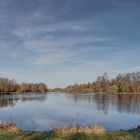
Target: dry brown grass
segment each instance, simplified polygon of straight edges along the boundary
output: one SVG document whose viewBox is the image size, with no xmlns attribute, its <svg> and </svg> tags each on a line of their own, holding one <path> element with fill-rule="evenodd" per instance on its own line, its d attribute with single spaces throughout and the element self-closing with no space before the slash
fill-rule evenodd
<svg viewBox="0 0 140 140">
<path fill-rule="evenodd" d="M 20 133 L 20 129 L 16 127 L 16 124 L 11 121 L 6 121 L 8 122 L 0 122 L 0 130 L 2 130 L 6 131 L 10 133 L 19 134 Z"/>
<path fill-rule="evenodd" d="M 104 134 L 106 131 L 104 128 L 98 125 L 90 126 L 82 127 L 78 125 L 72 124 L 74 125 L 67 126 L 69 127 L 56 128 L 52 129 L 52 134 L 56 136 L 65 136 L 63 137 L 67 136 L 76 135 L 82 134 L 86 135 L 99 134 Z"/>
</svg>

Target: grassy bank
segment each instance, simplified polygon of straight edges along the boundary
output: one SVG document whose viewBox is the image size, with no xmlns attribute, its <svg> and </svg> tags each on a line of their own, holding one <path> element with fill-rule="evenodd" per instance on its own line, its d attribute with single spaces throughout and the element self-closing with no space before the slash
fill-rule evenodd
<svg viewBox="0 0 140 140">
<path fill-rule="evenodd" d="M 96 126 L 81 127 L 77 125 L 73 125 L 68 127 L 58 128 L 56 128 L 49 132 L 37 132 L 27 131 L 23 131 L 17 128 L 15 124 L 10 122 L 11 123 L 5 123 L 0 125 L 0 140 L 139 140 L 140 138 L 140 128 L 133 129 L 126 131 L 115 131 L 109 132 L 105 131 L 102 127 Z"/>
<path fill-rule="evenodd" d="M 104 134 L 100 134 L 86 135 L 82 134 L 76 135 L 66 136 L 64 137 L 52 135 L 50 133 L 46 132 L 24 132 L 24 131 L 19 134 L 10 133 L 5 131 L 0 131 L 0 140 L 138 140 L 140 138 L 139 133 L 139 131 L 134 132 L 136 133 L 126 131 L 122 131 L 108 132 Z"/>
</svg>

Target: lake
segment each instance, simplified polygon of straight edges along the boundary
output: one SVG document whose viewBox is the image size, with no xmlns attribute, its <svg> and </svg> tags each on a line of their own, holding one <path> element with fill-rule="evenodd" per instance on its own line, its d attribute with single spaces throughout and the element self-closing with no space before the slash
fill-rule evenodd
<svg viewBox="0 0 140 140">
<path fill-rule="evenodd" d="M 66 126 L 73 123 L 79 124 L 83 126 L 87 125 L 96 124 L 101 125 L 108 130 L 129 129 L 136 126 L 140 123 L 140 95 L 122 95 L 100 94 L 74 94 L 58 93 L 36 94 L 31 93 L 29 94 L 22 94 L 16 95 L 18 94 L 8 95 L 0 95 L 0 120 L 6 120 L 12 119 L 17 125 L 19 127 L 25 130 L 48 130 L 54 127 Z"/>
</svg>

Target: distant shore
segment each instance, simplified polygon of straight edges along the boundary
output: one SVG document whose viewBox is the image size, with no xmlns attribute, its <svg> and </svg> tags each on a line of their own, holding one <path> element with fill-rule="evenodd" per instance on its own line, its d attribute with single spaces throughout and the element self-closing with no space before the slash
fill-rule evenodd
<svg viewBox="0 0 140 140">
<path fill-rule="evenodd" d="M 107 73 L 103 73 L 103 75 L 97 77 L 97 79 L 95 81 L 86 83 L 84 84 L 78 84 L 70 85 L 62 90 L 68 93 L 92 93 L 107 94 L 140 94 L 140 72 L 131 72 L 133 73 L 120 74 L 118 75 L 114 78 L 110 79 Z"/>
<path fill-rule="evenodd" d="M 55 91 L 51 90 L 50 92 L 48 89 L 48 93 L 63 93 L 76 95 L 79 94 L 86 94 L 84 95 L 90 94 L 88 95 L 94 94 L 98 94 L 105 95 L 103 94 L 107 95 L 105 94 L 114 95 L 140 95 L 140 93 L 112 93 L 114 94 L 110 93 L 102 93 L 88 92 L 71 92 L 59 91 Z"/>
<path fill-rule="evenodd" d="M 97 78 L 95 81 L 86 83 L 84 84 L 78 84 L 70 85 L 65 88 L 57 88 L 49 89 L 45 83 L 25 83 L 19 84 L 14 80 L 8 80 L 10 79 L 0 77 L 0 94 L 17 93 L 27 93 L 31 92 L 38 93 L 50 91 L 51 92 L 56 92 L 75 93 L 89 93 L 108 94 L 140 94 L 140 72 L 131 72 L 133 73 L 120 74 L 118 75 L 114 78 L 110 79 L 107 73 L 103 73 L 103 75 L 97 77 Z"/>
<path fill-rule="evenodd" d="M 41 83 L 22 83 L 20 84 L 18 83 L 14 80 L 13 79 L 11 80 L 7 78 L 0 77 L 0 94 L 5 94 L 18 93 L 16 94 L 21 93 L 27 93 L 32 92 L 36 93 L 47 92 L 48 90 L 47 86 L 45 85 L 47 84 Z"/>
<path fill-rule="evenodd" d="M 44 92 L 44 94 L 48 92 L 49 91 L 41 92 L 42 91 L 37 92 L 33 92 L 29 91 L 31 92 L 8 92 L 0 93 L 0 95 L 7 95 L 20 94 L 43 94 Z"/>
</svg>

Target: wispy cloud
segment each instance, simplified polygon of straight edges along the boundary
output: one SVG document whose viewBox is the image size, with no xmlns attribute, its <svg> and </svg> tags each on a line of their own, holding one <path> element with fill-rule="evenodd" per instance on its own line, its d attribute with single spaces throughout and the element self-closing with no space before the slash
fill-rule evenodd
<svg viewBox="0 0 140 140">
<path fill-rule="evenodd" d="M 140 22 L 138 15 L 140 2 L 128 0 L 129 1 L 115 0 L 82 0 L 78 1 L 72 0 L 26 0 L 22 1 L 16 0 L 11 1 L 9 0 L 1 0 L 0 3 L 0 66 L 1 72 L 6 74 L 10 77 L 16 78 L 25 81 L 44 81 L 50 86 L 64 86 L 68 84 L 78 82 L 80 83 L 94 80 L 96 76 L 105 71 L 113 75 L 119 72 L 128 71 L 135 69 L 139 69 L 138 61 L 139 59 L 139 34 L 140 30 L 139 26 Z"/>
<path fill-rule="evenodd" d="M 36 63 L 34 60 L 33 64 L 50 64 L 66 62 L 71 61 L 78 59 L 79 56 L 80 58 L 80 54 L 86 55 L 90 52 L 96 53 L 94 52 L 104 50 L 110 50 L 115 49 L 115 47 L 111 47 L 97 46 L 92 45 L 83 47 L 82 44 L 91 43 L 98 42 L 102 43 L 107 41 L 107 42 L 111 40 L 112 39 L 104 38 L 98 38 L 90 36 L 86 36 L 88 37 L 81 37 L 77 38 L 73 37 L 69 38 L 65 37 L 59 38 L 56 37 L 48 38 L 47 37 L 38 41 L 34 40 L 26 42 L 24 42 L 24 48 L 29 49 L 31 49 L 38 54 L 38 57 L 36 59 Z"/>
<path fill-rule="evenodd" d="M 139 7 L 139 4 L 137 0 L 133 1 L 129 0 L 125 1 L 119 0 L 100 0 L 98 1 L 103 2 L 117 6 L 126 8 L 127 7 Z"/>
<path fill-rule="evenodd" d="M 91 26 L 91 21 L 90 23 L 88 19 L 84 21 L 79 21 L 63 22 L 59 22 L 48 24 L 35 25 L 31 26 L 24 26 L 24 25 L 19 28 L 19 27 L 11 31 L 12 34 L 22 41 L 20 45 L 20 48 L 24 50 L 23 54 L 29 54 L 26 52 L 30 51 L 34 54 L 24 57 L 24 61 L 28 63 L 35 64 L 51 64 L 68 62 L 73 61 L 74 61 L 81 58 L 78 58 L 80 54 L 87 55 L 89 51 L 94 53 L 96 51 L 114 49 L 114 47 L 104 46 L 97 46 L 93 43 L 101 43 L 108 42 L 112 41 L 112 39 L 108 37 L 109 38 L 101 36 L 92 33 L 90 36 L 89 31 L 97 31 L 102 29 L 103 28 L 98 25 Z M 16 56 L 16 52 L 15 51 L 14 56 Z M 91 44 L 87 46 L 86 44 Z M 17 58 L 19 54 L 18 52 L 17 56 Z"/>
</svg>

